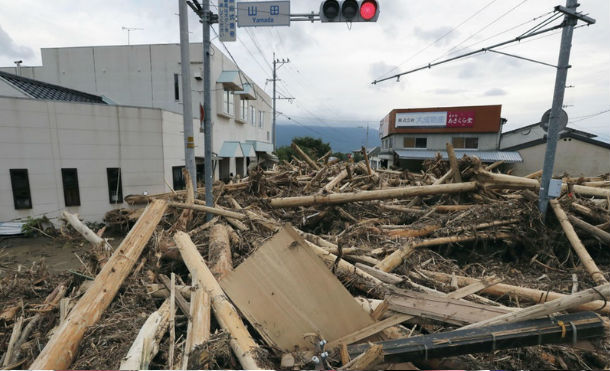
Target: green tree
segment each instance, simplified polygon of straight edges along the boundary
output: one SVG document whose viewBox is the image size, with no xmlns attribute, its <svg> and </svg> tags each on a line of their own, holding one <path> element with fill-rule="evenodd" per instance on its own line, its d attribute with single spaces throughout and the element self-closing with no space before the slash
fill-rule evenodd
<svg viewBox="0 0 610 371">
<path fill-rule="evenodd" d="M 316 139 L 311 137 L 298 137 L 293 139 L 293 142 L 297 144 L 303 151 L 315 161 L 326 154 L 327 152 L 331 151 L 330 143 L 324 143 L 321 138 Z M 293 157 L 297 157 L 293 150 L 291 146 L 284 146 L 276 149 L 276 154 L 280 160 L 290 161 Z"/>
</svg>

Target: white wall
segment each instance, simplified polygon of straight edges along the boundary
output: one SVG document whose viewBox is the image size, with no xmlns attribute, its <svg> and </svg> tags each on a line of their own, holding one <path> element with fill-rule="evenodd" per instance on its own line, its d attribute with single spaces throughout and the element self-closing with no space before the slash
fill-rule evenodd
<svg viewBox="0 0 610 371">
<path fill-rule="evenodd" d="M 554 175 L 560 176 L 566 173 L 573 177 L 588 176 L 597 176 L 603 174 L 610 173 L 610 149 L 599 146 L 589 143 L 570 138 L 559 139 L 556 155 L 554 170 Z M 531 147 L 518 150 L 525 162 L 513 165 L 513 174 L 522 176 L 530 174 L 543 168 L 546 143 L 542 143 Z"/>
<path fill-rule="evenodd" d="M 501 143 L 500 148 L 503 149 L 508 148 L 539 139 L 542 139 L 546 134 L 540 125 L 536 125 L 536 126 L 519 129 L 502 135 Z"/>
<path fill-rule="evenodd" d="M 12 86 L 6 82 L 0 79 L 0 97 L 4 96 L 5 97 L 27 97 L 27 95 L 26 95 Z"/>
<path fill-rule="evenodd" d="M 0 221 L 45 214 L 54 218 L 65 207 L 61 174 L 61 168 L 77 168 L 81 206 L 68 208 L 73 212 L 79 213 L 85 220 L 101 221 L 106 211 L 127 205 L 110 205 L 106 168 L 121 167 L 123 195 L 166 192 L 164 158 L 163 119 L 167 118 L 176 121 L 179 116 L 167 117 L 158 109 L 112 106 L 92 104 L 58 102 L 16 98 L 0 98 Z M 24 210 L 14 210 L 9 169 L 28 169 L 33 209 Z"/>
<path fill-rule="evenodd" d="M 439 150 L 446 151 L 446 143 L 451 143 L 453 137 L 479 137 L 478 150 L 485 151 L 493 151 L 497 150 L 499 134 L 495 133 L 445 133 L 441 134 L 395 134 L 391 136 L 393 139 L 393 149 L 404 149 L 404 138 L 408 137 L 415 138 L 427 138 L 427 150 Z"/>
</svg>

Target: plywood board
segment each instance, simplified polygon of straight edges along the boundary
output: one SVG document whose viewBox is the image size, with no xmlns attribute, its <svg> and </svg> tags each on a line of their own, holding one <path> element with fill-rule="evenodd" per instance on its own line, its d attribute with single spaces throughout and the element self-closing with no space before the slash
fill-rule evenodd
<svg viewBox="0 0 610 371">
<path fill-rule="evenodd" d="M 304 335 L 314 333 L 330 342 L 370 325 L 374 322 L 369 316 L 292 227 L 286 226 L 243 263 L 220 282 L 222 288 L 238 308 L 269 344 L 287 352 L 293 351 L 297 348 L 315 350 L 312 340 Z"/>
</svg>

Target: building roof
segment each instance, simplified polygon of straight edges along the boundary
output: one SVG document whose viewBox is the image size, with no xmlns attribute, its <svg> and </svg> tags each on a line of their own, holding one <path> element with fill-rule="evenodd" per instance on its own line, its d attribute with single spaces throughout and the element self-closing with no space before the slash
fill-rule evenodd
<svg viewBox="0 0 610 371">
<path fill-rule="evenodd" d="M 482 162 L 490 162 L 503 161 L 506 163 L 519 163 L 524 161 L 518 152 L 500 151 L 462 151 L 456 150 L 455 153 L 457 158 L 461 158 L 465 155 L 478 157 Z M 438 151 L 416 150 L 402 149 L 400 150 L 394 150 L 400 159 L 409 160 L 421 160 L 434 159 L 439 152 L 444 160 L 448 159 L 447 151 Z"/>
<path fill-rule="evenodd" d="M 32 98 L 36 99 L 60 101 L 92 103 L 103 104 L 107 104 L 103 97 L 98 96 L 67 88 L 20 76 L 0 71 L 0 79 L 6 82 L 23 93 Z"/>
<path fill-rule="evenodd" d="M 610 149 L 610 143 L 605 142 L 593 139 L 597 135 L 586 133 L 584 133 L 589 135 L 580 135 L 581 131 L 565 131 L 561 133 L 559 139 L 570 138 L 591 144 L 601 147 L 605 148 Z M 517 151 L 521 149 L 532 147 L 537 145 L 542 144 L 547 142 L 547 137 L 545 137 L 536 139 L 528 142 L 522 143 L 518 145 L 507 148 L 505 150 Z"/>
<path fill-rule="evenodd" d="M 510 131 L 502 132 L 502 135 L 510 134 L 524 130 L 530 129 L 540 125 L 542 124 L 539 122 L 511 130 Z M 598 137 L 596 136 L 598 135 L 571 128 L 567 128 L 563 130 L 566 132 L 572 132 L 580 135 L 583 136 L 591 138 Z"/>
</svg>

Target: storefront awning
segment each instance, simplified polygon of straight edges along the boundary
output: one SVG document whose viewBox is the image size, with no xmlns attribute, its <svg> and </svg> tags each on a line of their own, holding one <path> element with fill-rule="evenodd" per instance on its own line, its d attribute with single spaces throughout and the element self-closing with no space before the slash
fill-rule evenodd
<svg viewBox="0 0 610 371">
<path fill-rule="evenodd" d="M 518 152 L 498 151 L 462 151 L 456 150 L 455 152 L 457 159 L 461 158 L 465 155 L 478 157 L 483 162 L 490 162 L 503 161 L 506 163 L 520 163 L 524 161 Z M 434 159 L 437 153 L 440 153 L 443 159 L 447 160 L 448 156 L 446 151 L 411 150 L 407 149 L 394 151 L 401 160 L 421 160 Z"/>
<path fill-rule="evenodd" d="M 244 157 L 241 147 L 239 142 L 225 141 L 222 146 L 218 156 L 222 158 L 227 158 Z"/>
<path fill-rule="evenodd" d="M 243 89 L 239 75 L 239 71 L 223 71 L 219 77 L 217 81 L 218 83 L 222 83 L 224 90 L 229 91 L 239 91 L 243 90 Z"/>
<path fill-rule="evenodd" d="M 244 156 L 245 157 L 256 157 L 256 153 L 254 147 L 255 146 L 251 143 L 240 143 L 241 149 Z"/>
<path fill-rule="evenodd" d="M 267 143 L 265 142 L 248 140 L 247 142 L 253 144 L 255 149 L 256 153 L 263 152 L 272 153 L 274 149 L 272 143 Z"/>
</svg>

